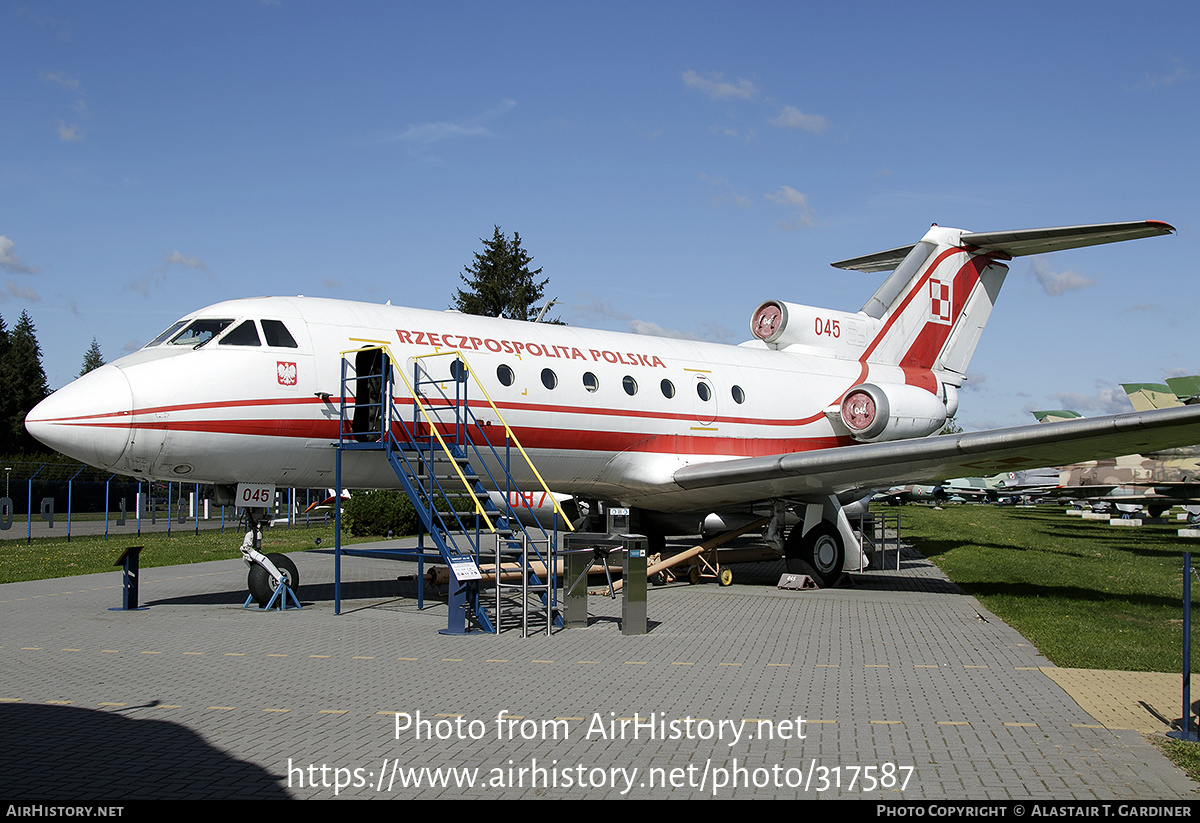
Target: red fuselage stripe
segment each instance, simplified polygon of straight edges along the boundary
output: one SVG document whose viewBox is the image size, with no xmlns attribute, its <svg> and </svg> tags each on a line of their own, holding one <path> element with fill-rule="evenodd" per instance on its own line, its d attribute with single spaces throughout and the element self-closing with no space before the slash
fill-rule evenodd
<svg viewBox="0 0 1200 823">
<path fill-rule="evenodd" d="M 521 427 L 513 430 L 525 448 L 565 451 L 641 452 L 671 454 L 698 454 L 732 456 L 759 456 L 826 448 L 852 443 L 849 438 L 827 437 L 785 438 L 740 438 L 683 434 L 649 434 L 642 432 L 616 432 L 536 427 Z M 141 430 L 319 439 L 336 440 L 339 434 L 336 421 L 318 420 L 245 420 L 199 421 L 158 421 L 133 424 L 132 428 Z M 77 425 L 104 428 L 125 428 L 120 424 L 90 422 Z M 503 447 L 503 431 L 497 426 L 497 447 Z"/>
</svg>

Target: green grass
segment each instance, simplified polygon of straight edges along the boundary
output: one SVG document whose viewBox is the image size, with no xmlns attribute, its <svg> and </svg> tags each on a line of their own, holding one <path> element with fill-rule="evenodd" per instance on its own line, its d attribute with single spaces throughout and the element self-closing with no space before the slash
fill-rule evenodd
<svg viewBox="0 0 1200 823">
<path fill-rule="evenodd" d="M 17 582 L 113 571 L 115 561 L 126 547 L 138 545 L 144 546 L 139 562 L 142 568 L 187 564 L 240 557 L 239 547 L 245 533 L 235 523 L 222 534 L 216 529 L 202 530 L 197 534 L 185 528 L 168 536 L 164 533 L 144 533 L 139 537 L 135 535 L 115 535 L 106 540 L 101 536 L 73 536 L 69 542 L 64 538 L 36 538 L 29 544 L 23 539 L 0 540 L 0 583 Z M 278 526 L 267 529 L 263 539 L 263 552 L 292 552 L 316 548 L 318 538 L 322 547 L 332 549 L 334 532 L 331 526 L 291 527 Z M 345 537 L 343 543 L 361 542 Z"/>
<path fill-rule="evenodd" d="M 910 506 L 902 510 L 902 534 L 961 587 L 1029 639 L 1057 666 L 1081 668 L 1176 672 L 1182 669 L 1182 553 L 1200 546 L 1176 536 L 1180 523 L 1127 528 L 1110 526 L 1106 521 L 1085 521 L 1065 514 L 1064 507 L 1025 508 L 964 505 L 939 510 Z M 1200 660 L 1192 660 L 1195 672 Z"/>
<path fill-rule="evenodd" d="M 1200 747 L 1195 743 L 1169 738 L 1163 735 L 1151 735 L 1146 738 L 1178 767 L 1193 781 L 1200 782 Z"/>
</svg>

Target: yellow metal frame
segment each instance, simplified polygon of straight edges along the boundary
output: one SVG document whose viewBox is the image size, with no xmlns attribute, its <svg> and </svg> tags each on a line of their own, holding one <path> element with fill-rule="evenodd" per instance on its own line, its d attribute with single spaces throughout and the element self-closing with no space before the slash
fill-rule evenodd
<svg viewBox="0 0 1200 823">
<path fill-rule="evenodd" d="M 503 426 L 506 436 L 510 438 L 542 489 L 551 501 L 555 510 L 569 530 L 574 531 L 574 526 L 572 525 L 516 436 L 505 420 L 503 416 L 465 357 L 459 349 L 450 351 L 414 356 L 413 361 L 435 357 L 452 356 L 461 361 L 466 368 L 468 374 L 476 385 L 491 409 Z M 417 394 L 405 378 L 406 385 L 415 398 Z"/>
<path fill-rule="evenodd" d="M 569 530 L 574 532 L 574 528 L 524 449 L 477 377 L 469 363 L 458 349 L 430 354 L 413 356 L 413 361 L 435 357 L 453 356 L 462 363 L 496 416 L 503 426 L 507 437 L 511 439 L 544 492 L 551 501 L 555 510 Z M 379 343 L 341 352 L 343 360 L 347 355 L 365 351 L 380 350 L 387 354 L 393 372 L 399 375 L 443 450 L 449 455 L 449 449 L 428 409 L 417 391 L 402 370 L 396 368 L 396 359 L 388 344 Z M 455 471 L 468 494 L 474 499 L 477 514 L 483 517 L 489 531 L 496 532 L 496 528 L 475 496 L 473 489 L 456 461 L 452 461 Z"/>
</svg>

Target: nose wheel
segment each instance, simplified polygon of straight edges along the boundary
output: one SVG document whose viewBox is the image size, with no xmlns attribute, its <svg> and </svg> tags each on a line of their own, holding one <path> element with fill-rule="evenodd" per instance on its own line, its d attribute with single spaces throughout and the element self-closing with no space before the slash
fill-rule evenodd
<svg viewBox="0 0 1200 823">
<path fill-rule="evenodd" d="M 265 511 L 247 508 L 245 512 L 248 528 L 240 551 L 249 568 L 247 583 L 250 595 L 243 606 L 248 607 L 253 600 L 260 608 L 282 610 L 301 607 L 296 594 L 299 584 L 299 574 L 295 563 L 283 553 L 262 554 L 261 550 L 263 527 L 269 523 Z"/>
<path fill-rule="evenodd" d="M 251 596 L 261 608 L 269 608 L 273 599 L 286 598 L 290 592 L 293 596 L 299 585 L 299 576 L 297 567 L 289 557 L 280 553 L 271 553 L 265 556 L 281 575 L 281 580 L 277 581 L 264 565 L 256 562 L 251 565 L 248 572 L 247 585 Z M 281 583 L 286 586 L 287 592 L 278 592 Z"/>
</svg>

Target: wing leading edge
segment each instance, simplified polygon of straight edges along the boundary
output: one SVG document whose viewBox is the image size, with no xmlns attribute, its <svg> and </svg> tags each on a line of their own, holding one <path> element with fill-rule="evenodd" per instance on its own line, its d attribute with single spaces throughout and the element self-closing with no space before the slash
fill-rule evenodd
<svg viewBox="0 0 1200 823">
<path fill-rule="evenodd" d="M 710 505 L 727 505 L 771 498 L 813 498 L 899 484 L 1058 465 L 1200 443 L 1200 405 L 1079 419 L 998 430 L 851 446 L 814 451 L 689 465 L 674 472 L 674 484 L 702 498 Z"/>
</svg>

